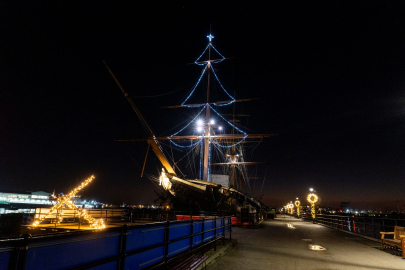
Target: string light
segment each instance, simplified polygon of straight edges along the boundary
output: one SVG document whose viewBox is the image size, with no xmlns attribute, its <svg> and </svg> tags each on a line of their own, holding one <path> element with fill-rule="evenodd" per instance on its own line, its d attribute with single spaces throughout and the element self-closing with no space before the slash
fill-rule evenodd
<svg viewBox="0 0 405 270">
<path fill-rule="evenodd" d="M 203 56 L 207 49 L 209 48 L 210 44 L 207 45 L 207 46 L 200 56 L 195 60 L 195 64 L 200 65 L 205 65 L 205 63 L 197 63 L 199 59 Z"/>
<path fill-rule="evenodd" d="M 300 217 L 300 200 L 299 202 L 298 197 L 296 201 L 295 200 L 295 205 L 297 208 L 297 216 Z"/>
<path fill-rule="evenodd" d="M 235 98 L 228 93 L 219 80 L 219 79 L 216 74 L 214 69 L 212 69 L 213 74 L 214 74 L 216 79 L 221 87 L 225 92 L 233 101 L 229 103 L 225 104 L 226 105 L 233 103 L 235 100 Z M 218 106 L 221 106 L 222 105 L 223 107 L 222 103 L 221 105 Z"/>
<path fill-rule="evenodd" d="M 206 104 L 203 105 L 205 105 L 204 108 L 202 108 L 198 114 L 184 127 L 175 133 L 168 137 L 169 139 L 174 136 L 181 132 L 182 131 L 186 128 L 193 122 L 195 121 L 195 120 L 202 112 L 206 107 Z"/>
<path fill-rule="evenodd" d="M 246 135 L 242 140 L 232 145 L 222 145 L 216 142 L 214 142 L 215 144 L 221 147 L 228 148 L 233 147 L 243 142 L 248 136 Z"/>
<path fill-rule="evenodd" d="M 290 211 L 291 216 L 293 214 L 293 210 L 294 206 L 291 202 L 290 204 L 288 204 Z"/>
<path fill-rule="evenodd" d="M 100 229 L 105 228 L 105 226 L 102 219 L 97 220 L 86 214 L 82 214 L 86 211 L 82 211 L 77 207 L 70 202 L 70 199 L 74 196 L 82 189 L 88 185 L 95 177 L 93 175 L 84 181 L 77 187 L 68 194 L 66 195 L 58 195 L 57 199 L 57 203 L 51 208 L 47 215 L 41 216 L 33 224 L 33 226 L 37 226 L 46 218 L 52 214 L 56 211 L 58 211 L 56 215 L 56 222 L 59 224 L 63 219 L 62 214 L 63 206 L 66 206 L 71 209 L 78 210 L 80 215 L 89 222 L 91 227 L 95 229 Z"/>
<path fill-rule="evenodd" d="M 188 148 L 193 147 L 199 143 L 200 143 L 202 139 L 198 140 L 196 140 L 198 141 L 193 144 L 188 145 L 186 146 L 180 145 L 171 140 L 170 141 L 171 143 L 178 147 L 183 148 Z"/>
<path fill-rule="evenodd" d="M 312 203 L 311 204 L 311 208 L 312 218 L 315 219 L 316 215 L 315 208 L 315 204 L 318 200 L 318 196 L 315 194 L 314 193 L 310 193 L 307 198 L 308 202 Z"/>
<path fill-rule="evenodd" d="M 160 177 L 159 178 L 160 182 L 159 185 L 160 185 L 166 190 L 171 189 L 172 185 L 172 184 L 169 179 L 166 175 L 166 174 L 163 168 L 162 167 L 162 172 Z"/>
<path fill-rule="evenodd" d="M 218 63 L 223 61 L 224 59 L 225 61 L 225 57 L 220 53 L 219 52 L 213 45 L 211 42 L 211 47 L 223 58 L 221 60 L 213 62 L 214 63 Z"/>
<path fill-rule="evenodd" d="M 205 64 L 205 66 L 202 73 L 197 82 L 193 88 L 191 92 L 187 98 L 185 99 L 181 105 L 185 105 L 184 104 L 191 96 L 194 92 L 196 88 L 200 82 L 207 69 L 208 64 Z M 189 106 L 187 107 L 192 107 L 190 106 Z"/>
<path fill-rule="evenodd" d="M 219 116 L 230 125 L 236 129 L 240 132 L 244 134 L 245 135 L 247 135 L 247 133 L 245 133 L 245 132 L 241 130 L 237 127 L 231 123 L 227 120 L 221 115 L 211 106 L 208 103 L 208 107 L 209 105 L 211 109 Z"/>
</svg>

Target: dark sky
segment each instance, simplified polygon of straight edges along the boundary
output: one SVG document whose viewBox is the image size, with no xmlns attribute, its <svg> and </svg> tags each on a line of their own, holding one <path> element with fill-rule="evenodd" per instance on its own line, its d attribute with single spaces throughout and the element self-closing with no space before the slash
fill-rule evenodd
<svg viewBox="0 0 405 270">
<path fill-rule="evenodd" d="M 191 64 L 205 48 L 211 24 L 214 45 L 226 57 L 234 57 L 217 65 L 218 74 L 227 88 L 239 98 L 260 98 L 244 105 L 243 112 L 249 113 L 248 128 L 254 132 L 279 134 L 261 143 L 256 152 L 255 161 L 268 161 L 263 201 L 274 206 L 284 204 L 298 196 L 303 200 L 309 187 L 315 187 L 324 205 L 334 205 L 341 201 L 352 201 L 360 207 L 372 202 L 399 201 L 404 198 L 405 130 L 405 3 L 400 1 L 223 1 L 109 1 L 30 2 L 0 1 L 0 190 L 37 190 L 66 192 L 93 173 L 97 177 L 83 194 L 105 202 L 147 203 L 153 201 L 155 185 L 146 178 L 140 178 L 141 167 L 147 148 L 146 143 L 118 142 L 113 140 L 144 137 L 136 116 L 103 65 L 103 59 L 107 62 L 123 86 L 134 98 L 157 135 L 163 134 L 176 123 L 176 114 L 159 107 L 180 104 L 200 74 L 200 67 Z M 148 160 L 148 172 L 157 175 L 157 162 L 152 153 Z M 155 98 L 138 98 L 169 93 L 175 93 Z"/>
</svg>

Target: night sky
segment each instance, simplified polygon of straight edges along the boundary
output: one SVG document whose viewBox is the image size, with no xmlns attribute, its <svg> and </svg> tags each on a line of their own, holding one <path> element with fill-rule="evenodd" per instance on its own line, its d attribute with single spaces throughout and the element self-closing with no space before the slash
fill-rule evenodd
<svg viewBox="0 0 405 270">
<path fill-rule="evenodd" d="M 205 48 L 211 24 L 214 45 L 228 60 L 217 64 L 217 73 L 226 87 L 239 98 L 260 98 L 243 104 L 241 111 L 250 115 L 247 126 L 249 132 L 279 134 L 261 143 L 255 151 L 254 161 L 269 161 L 261 171 L 261 179 L 266 175 L 263 191 L 263 203 L 274 206 L 283 205 L 298 196 L 303 202 L 310 187 L 315 188 L 324 206 L 337 206 L 340 201 L 350 201 L 357 207 L 383 207 L 391 203 L 395 206 L 404 204 L 405 150 L 405 1 L 141 1 L 71 1 L 62 3 L 55 1 L 36 3 L 30 2 L 0 1 L 0 190 L 66 192 L 93 173 L 97 177 L 82 194 L 107 203 L 152 203 L 156 196 L 153 190 L 159 190 L 149 179 L 139 177 L 148 144 L 142 142 L 117 142 L 113 140 L 138 138 L 145 136 L 134 112 L 110 76 L 103 63 L 107 62 L 124 88 L 134 99 L 155 133 L 170 135 L 169 129 L 179 123 L 177 117 L 186 112 L 159 108 L 164 106 L 181 104 L 201 72 L 201 67 L 192 64 Z M 157 175 L 159 164 L 154 154 L 149 154 L 147 166 L 148 173 Z M 260 188 L 262 179 L 254 186 Z"/>
</svg>

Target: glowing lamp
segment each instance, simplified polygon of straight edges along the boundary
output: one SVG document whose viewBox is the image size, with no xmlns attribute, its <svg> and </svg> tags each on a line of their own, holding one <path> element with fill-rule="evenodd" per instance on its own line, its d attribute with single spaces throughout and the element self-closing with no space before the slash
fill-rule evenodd
<svg viewBox="0 0 405 270">
<path fill-rule="evenodd" d="M 77 187 L 67 195 L 60 194 L 57 198 L 57 202 L 50 210 L 47 215 L 41 216 L 33 224 L 33 226 L 38 226 L 44 219 L 52 214 L 56 211 L 56 222 L 58 223 L 62 222 L 63 218 L 62 216 L 63 206 L 67 206 L 69 208 L 73 210 L 79 210 L 79 216 L 81 216 L 90 223 L 90 226 L 95 229 L 100 229 L 105 228 L 105 226 L 102 219 L 95 219 L 87 214 L 85 210 L 81 211 L 78 207 L 71 203 L 70 199 L 79 191 L 89 184 L 95 177 L 91 176 L 83 182 Z"/>
<path fill-rule="evenodd" d="M 311 204 L 311 209 L 312 217 L 314 220 L 316 216 L 315 209 L 315 204 L 318 200 L 318 196 L 316 194 L 312 193 L 310 193 L 307 198 L 308 202 L 312 203 Z"/>
<path fill-rule="evenodd" d="M 199 119 L 198 121 L 197 119 L 197 126 L 202 126 L 203 124 L 203 120 Z"/>
<path fill-rule="evenodd" d="M 160 182 L 159 185 L 160 185 L 166 190 L 171 189 L 172 185 L 172 184 L 169 179 L 166 175 L 166 174 L 163 168 L 162 167 L 162 172 L 160 178 L 159 177 Z"/>
<path fill-rule="evenodd" d="M 203 130 L 203 129 L 200 125 L 199 128 L 198 126 L 196 130 L 199 132 L 202 132 Z"/>
<path fill-rule="evenodd" d="M 223 129 L 222 126 L 219 126 L 218 129 L 221 130 Z"/>
<path fill-rule="evenodd" d="M 210 122 L 210 124 L 215 124 L 215 120 L 211 119 Z"/>
<path fill-rule="evenodd" d="M 300 216 L 300 200 L 299 202 L 298 197 L 296 201 L 295 200 L 295 205 L 297 208 L 297 215 L 299 219 Z"/>
</svg>

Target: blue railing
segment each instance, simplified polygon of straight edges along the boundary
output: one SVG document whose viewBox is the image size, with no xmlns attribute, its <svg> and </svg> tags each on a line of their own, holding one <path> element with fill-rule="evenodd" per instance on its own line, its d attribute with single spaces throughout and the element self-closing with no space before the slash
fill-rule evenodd
<svg viewBox="0 0 405 270">
<path fill-rule="evenodd" d="M 24 270 L 49 269 L 114 269 L 118 270 L 125 269 L 142 269 L 147 267 L 167 265 L 178 256 L 210 244 L 216 245 L 216 240 L 225 239 L 225 235 L 231 232 L 231 217 L 222 217 L 184 220 L 180 221 L 171 221 L 131 226 L 125 226 L 118 228 L 111 228 L 96 232 L 86 231 L 71 232 L 29 237 L 10 239 L 0 241 L 0 270 L 13 269 Z"/>
</svg>

